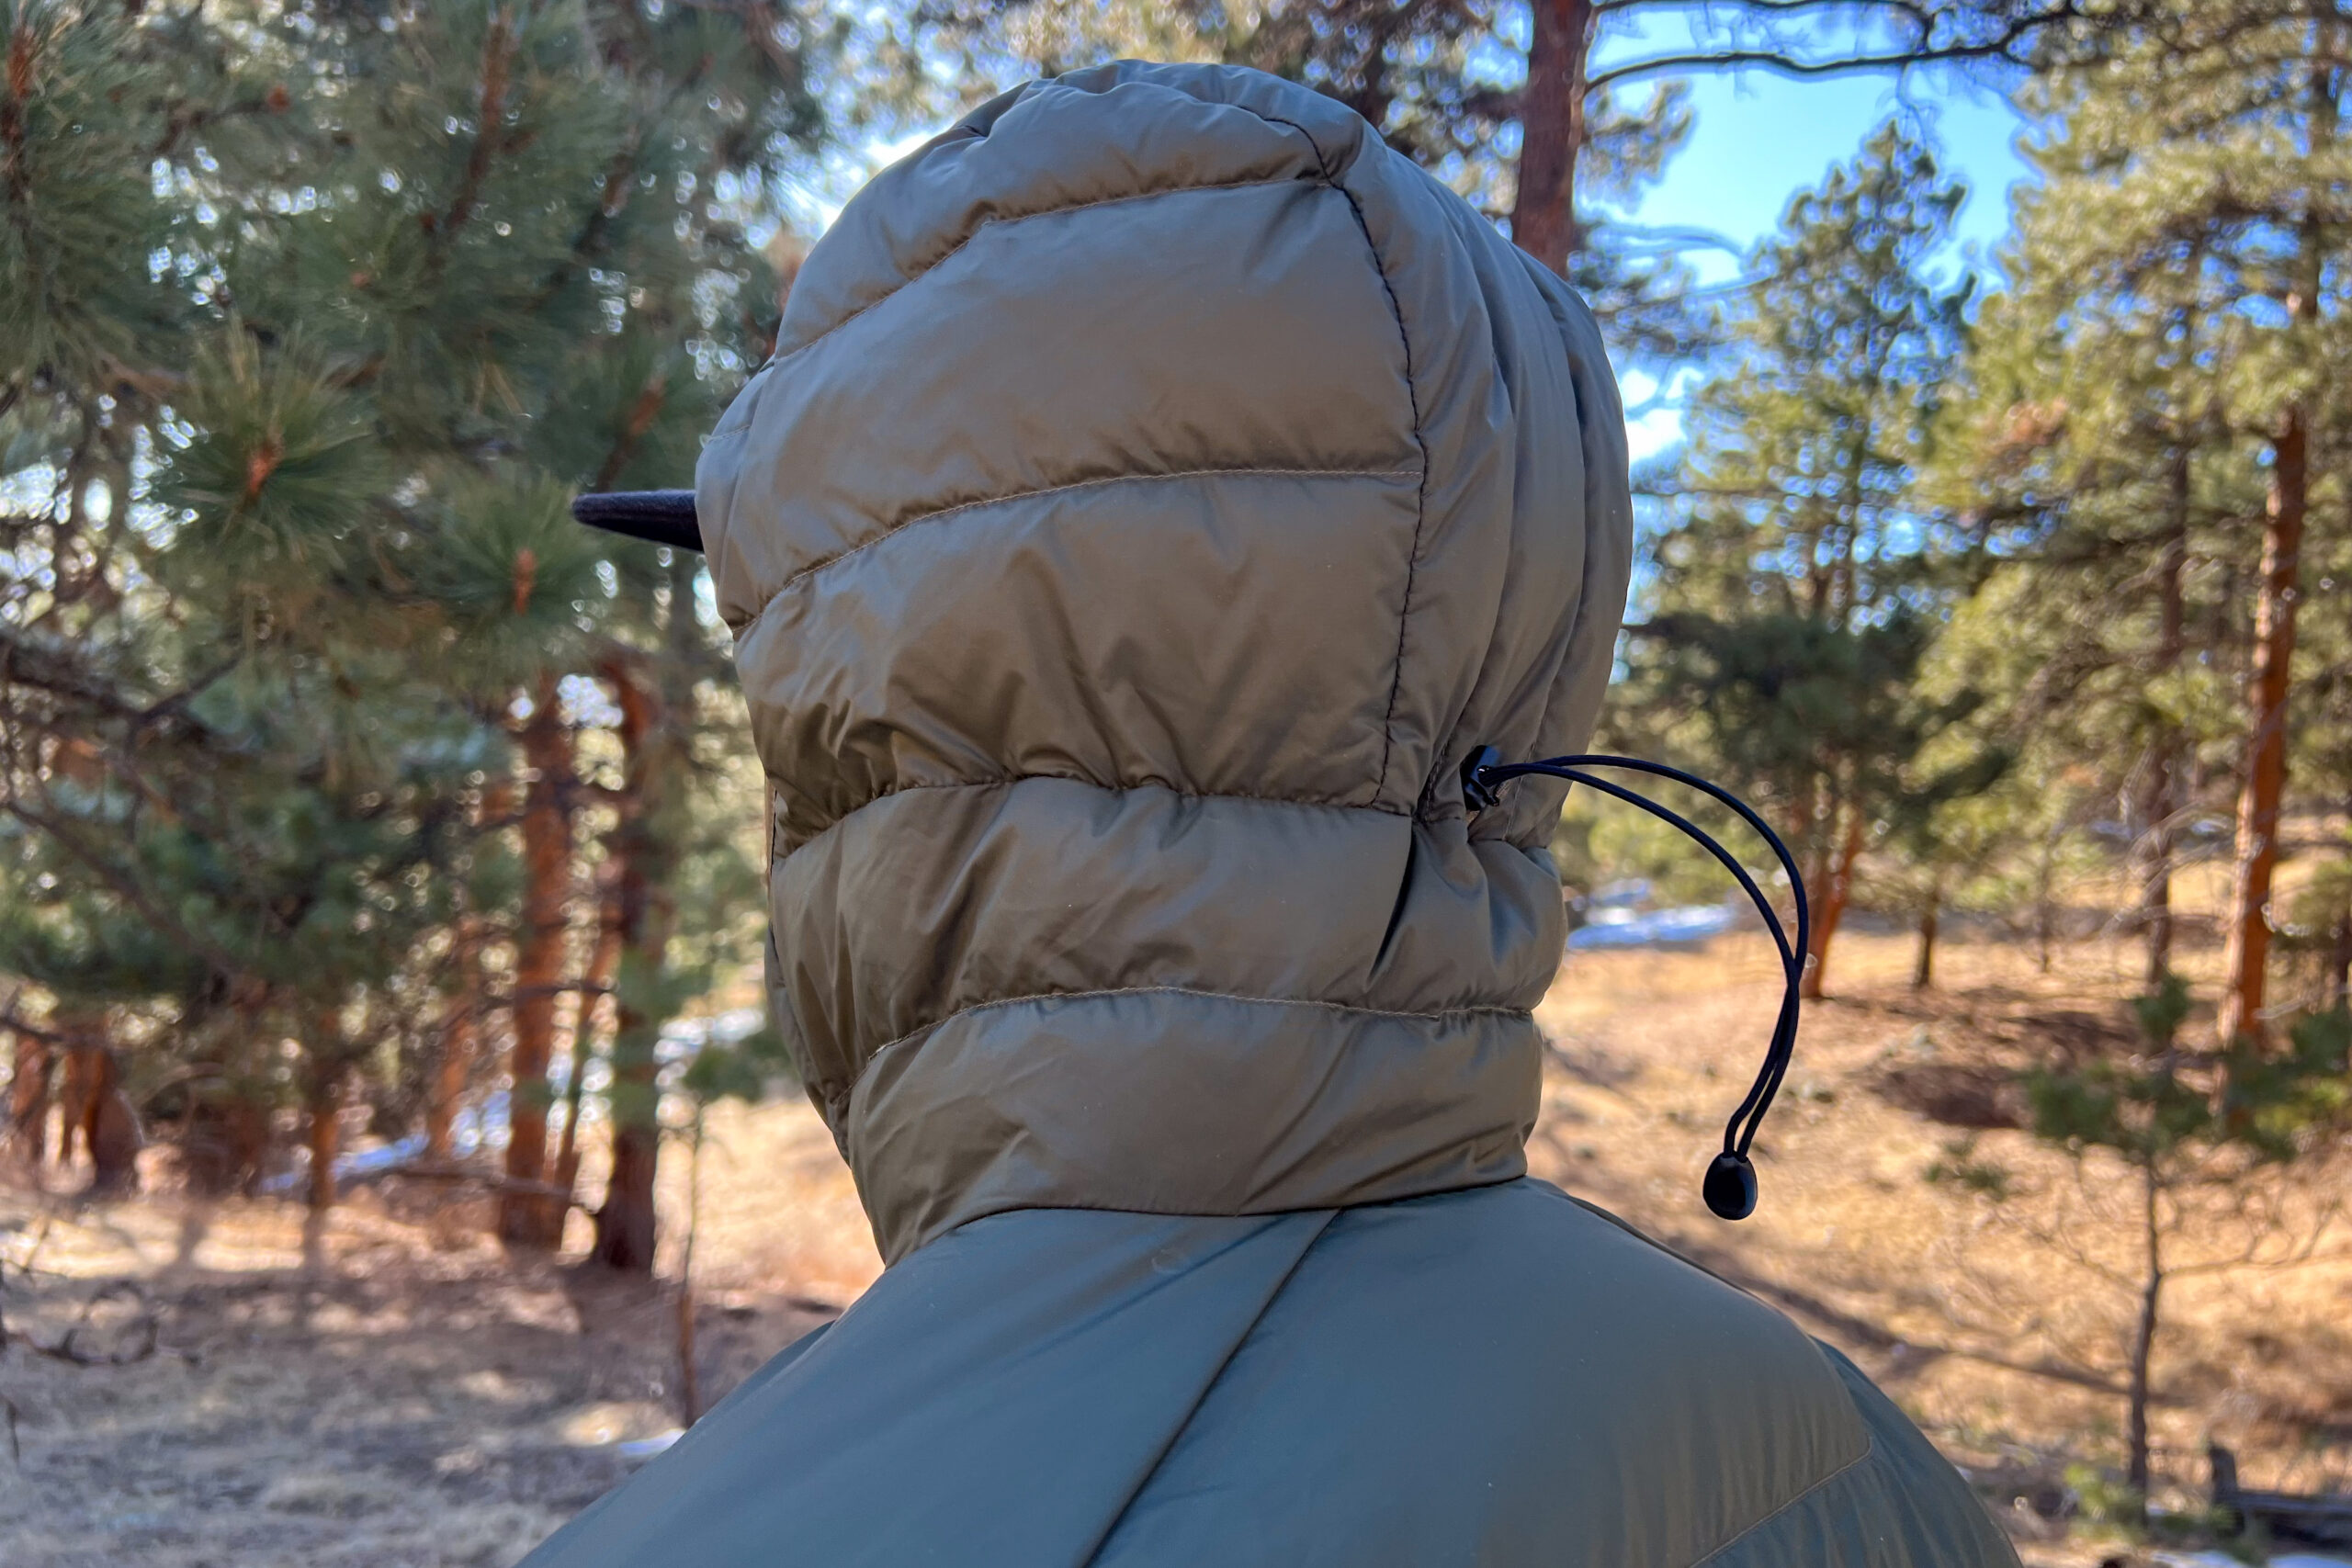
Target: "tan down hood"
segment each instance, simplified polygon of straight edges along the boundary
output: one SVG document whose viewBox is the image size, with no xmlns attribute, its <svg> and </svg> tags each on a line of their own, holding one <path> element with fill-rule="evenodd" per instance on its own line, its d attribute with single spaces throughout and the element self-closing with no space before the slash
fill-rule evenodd
<svg viewBox="0 0 2352 1568">
<path fill-rule="evenodd" d="M 1521 758 L 1577 750 L 1600 701 L 1627 582 L 1631 530 L 1621 407 L 1593 321 L 1570 291 L 1340 106 L 1252 73 L 1125 63 L 1030 85 L 987 105 L 872 182 L 811 252 L 793 290 L 777 353 L 724 417 L 699 466 L 697 508 L 774 802 L 773 1010 L 857 1179 L 886 1257 L 895 1259 L 977 1215 L 1044 1206 L 1227 1216 L 1385 1201 L 1516 1178 L 1538 1103 L 1540 1043 L 1530 1016 L 1562 953 L 1562 900 L 1545 848 L 1561 793 L 1532 782 L 1467 824 L 1455 773 L 1479 743 Z"/>
</svg>

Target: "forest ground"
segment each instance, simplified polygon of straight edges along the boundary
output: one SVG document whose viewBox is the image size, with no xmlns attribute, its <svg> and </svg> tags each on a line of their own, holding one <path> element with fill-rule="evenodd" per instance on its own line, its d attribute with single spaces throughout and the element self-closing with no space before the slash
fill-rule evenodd
<svg viewBox="0 0 2352 1568">
<path fill-rule="evenodd" d="M 83 1353 L 140 1348 L 151 1315 L 161 1348 L 130 1366 L 75 1366 L 12 1344 L 0 1364 L 14 1455 L 0 1453 L 0 1562 L 27 1568 L 502 1568 L 634 1463 L 619 1445 L 676 1425 L 674 1297 L 663 1287 L 614 1282 L 574 1268 L 585 1226 L 564 1259 L 516 1266 L 480 1239 L 482 1212 L 438 1189 L 375 1185 L 317 1222 L 294 1203 L 154 1196 L 103 1204 L 0 1193 L 7 1326 L 52 1346 L 86 1310 Z M 2063 945 L 2048 976 L 2023 947 L 1992 939 L 1947 942 L 1933 991 L 1908 989 L 1909 940 L 1857 930 L 1840 937 L 1829 1002 L 1808 1010 L 1801 1056 L 1763 1139 L 1761 1212 L 1736 1229 L 1709 1219 L 1696 1179 L 1762 1048 L 1777 988 L 1760 935 L 1731 935 L 1697 953 L 1575 953 L 1541 1014 L 1556 1047 L 1532 1157 L 1537 1172 L 1617 1212 L 1854 1354 L 1986 1488 L 2036 1568 L 2097 1564 L 2117 1550 L 2065 1518 L 2069 1466 L 2119 1462 L 2127 1294 L 2103 1277 L 2132 1234 L 2114 1170 L 2075 1167 L 2012 1129 L 1961 1126 L 2014 1119 L 2007 1070 L 2054 1051 L 2120 1045 L 2138 951 L 2109 941 Z M 2193 1502 L 2208 1434 L 2239 1450 L 2250 1485 L 2352 1486 L 2352 1265 L 2338 1260 L 2198 1278 L 2174 1288 L 2157 1369 L 2160 1496 Z M 704 1157 L 695 1271 L 700 1393 L 706 1405 L 763 1359 L 854 1298 L 877 1268 L 847 1176 L 812 1112 L 797 1102 L 719 1110 Z M 684 1158 L 665 1157 L 665 1207 L 684 1212 Z M 1925 1177 L 1934 1165 L 1978 1172 L 1975 1184 Z M 2342 1186 L 2341 1168 L 2301 1178 Z"/>
</svg>

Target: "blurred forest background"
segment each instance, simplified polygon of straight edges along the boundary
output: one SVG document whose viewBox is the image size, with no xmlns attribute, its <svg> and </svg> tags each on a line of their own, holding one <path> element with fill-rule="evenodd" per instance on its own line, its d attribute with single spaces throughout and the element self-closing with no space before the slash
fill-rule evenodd
<svg viewBox="0 0 2352 1568">
<path fill-rule="evenodd" d="M 605 1482 L 443 1442 L 413 1485 L 477 1488 L 489 1522 L 384 1533 L 401 1504 L 301 1471 L 311 1426 L 209 1492 L 156 1456 L 225 1440 L 130 1419 L 119 1380 L 292 1357 L 322 1336 L 378 1348 L 333 1365 L 472 1389 L 464 1421 L 562 1407 L 582 1451 L 675 1421 L 871 1275 L 840 1175 L 758 1013 L 763 795 L 700 560 L 577 528 L 574 494 L 689 484 L 700 436 L 768 350 L 798 257 L 875 154 L 1014 82 L 1123 55 L 1248 62 L 1341 98 L 1587 294 L 1627 378 L 1679 410 L 1680 439 L 1641 464 L 1643 553 L 1601 747 L 1668 759 L 1745 792 L 1798 849 L 1816 912 L 1795 1114 L 1752 1258 L 1680 1218 L 1706 1138 L 1769 1010 L 1761 941 L 1724 920 L 1707 953 L 1575 953 L 1547 1016 L 1556 1044 L 1545 1172 L 1612 1202 L 1870 1359 L 2040 1551 L 2096 1524 L 2125 1540 L 2196 1532 L 2210 1436 L 2290 1490 L 2352 1485 L 2352 1274 L 2344 1268 L 2352 904 L 2352 31 L 2342 0 L 0 0 L 0 1049 L 9 1197 L 0 1257 L 0 1391 L 20 1493 L 0 1476 L 0 1544 L 11 1562 L 504 1562 Z M 1694 134 L 1692 82 L 1745 74 L 1827 83 L 1867 73 L 2003 96 L 2023 116 L 2027 168 L 1991 253 L 1956 254 L 1961 188 L 1924 113 L 1893 110 L 1728 270 L 1698 261 L 1720 239 L 1627 217 Z M 1721 895 L 1713 867 L 1638 818 L 1576 798 L 1554 844 L 1585 938 Z M 441 1303 L 435 1354 L 460 1329 L 513 1350 L 503 1371 L 402 1361 L 366 1258 Z M 526 1396 L 492 1386 L 583 1356 L 621 1370 Z M 704 1259 L 742 1286 L 695 1297 L 693 1225 L 710 1199 Z M 212 1393 L 211 1422 L 316 1392 Z M 1818 1121 L 1822 1187 L 1779 1173 Z M 516 1337 L 556 1302 L 574 1340 Z"/>
</svg>

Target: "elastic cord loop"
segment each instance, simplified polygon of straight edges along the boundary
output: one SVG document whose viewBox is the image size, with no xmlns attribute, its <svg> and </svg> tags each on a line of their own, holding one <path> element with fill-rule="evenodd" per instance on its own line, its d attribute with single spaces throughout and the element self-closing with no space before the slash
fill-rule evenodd
<svg viewBox="0 0 2352 1568">
<path fill-rule="evenodd" d="M 1726 867 L 1758 908 L 1781 955 L 1784 979 L 1784 998 L 1763 1070 L 1726 1127 L 1724 1151 L 1746 1156 L 1760 1120 L 1759 1097 L 1768 1100 L 1778 1086 L 1780 1075 L 1775 1064 L 1785 1064 L 1785 1045 L 1792 1040 L 1797 1016 L 1797 994 L 1802 974 L 1802 949 L 1794 951 L 1771 903 L 1744 866 L 1713 837 L 1675 812 L 1633 791 L 1571 767 L 1526 765 L 1516 776 L 1538 773 L 1587 785 L 1645 810 L 1687 834 Z"/>
<path fill-rule="evenodd" d="M 1505 763 L 1495 747 L 1479 747 L 1465 761 L 1462 772 L 1464 803 L 1473 814 L 1496 803 L 1498 786 L 1521 776 L 1544 775 L 1580 784 L 1643 809 L 1690 836 L 1728 870 L 1758 910 L 1781 956 L 1784 981 L 1783 998 L 1765 1059 L 1751 1087 L 1725 1125 L 1723 1149 L 1709 1168 L 1703 1188 L 1709 1208 L 1725 1219 L 1745 1218 L 1755 1207 L 1758 1188 L 1748 1151 L 1788 1070 L 1799 1025 L 1802 978 L 1810 943 L 1810 906 L 1795 860 L 1776 832 L 1746 803 L 1710 781 L 1666 764 L 1613 755 L 1582 754 L 1515 763 Z M 1761 837 L 1772 851 L 1792 887 L 1796 925 L 1793 944 L 1772 903 L 1745 867 L 1710 834 L 1682 816 L 1634 791 L 1582 771 L 1589 767 L 1621 768 L 1663 777 L 1698 790 L 1732 809 Z"/>
</svg>

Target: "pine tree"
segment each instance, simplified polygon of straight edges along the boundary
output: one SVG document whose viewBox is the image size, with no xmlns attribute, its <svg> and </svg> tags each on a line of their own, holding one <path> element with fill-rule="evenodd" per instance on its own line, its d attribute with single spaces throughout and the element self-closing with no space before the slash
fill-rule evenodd
<svg viewBox="0 0 2352 1568">
<path fill-rule="evenodd" d="M 2169 519 L 2160 581 L 2172 581 L 2189 554 L 2185 533 L 2211 483 L 2199 446 L 2239 449 L 2238 462 L 2257 465 L 2265 494 L 2245 546 L 2224 550 L 2253 586 L 2237 807 L 2236 881 L 2227 927 L 2226 979 L 2219 1026 L 2226 1035 L 2263 1035 L 2274 881 L 2296 721 L 2292 700 L 2298 615 L 2311 580 L 2342 581 L 2340 564 L 2312 573 L 2311 545 L 2321 542 L 2336 564 L 2342 541 L 2306 541 L 2307 518 L 2331 493 L 2330 474 L 2346 446 L 2347 296 L 2340 270 L 2329 265 L 2352 220 L 2352 156 L 2339 126 L 2352 14 L 2334 0 L 2226 0 L 2157 8 L 2118 34 L 2104 69 L 2056 73 L 2036 101 L 2064 130 L 2041 153 L 2043 223 L 2026 222 L 2026 265 L 2052 289 L 2089 302 L 2096 334 L 2136 336 L 2144 370 L 2133 383 L 2160 389 L 2165 411 L 2138 445 L 2157 444 L 2166 492 L 2156 511 Z M 2179 591 L 2163 587 L 2156 674 L 2178 668 Z M 2057 318 L 2070 337 L 2085 313 L 2078 305 Z"/>
<path fill-rule="evenodd" d="M 2249 1182 L 2322 1147 L 2344 1119 L 2352 1017 L 2340 1011 L 2307 1015 L 2293 1027 L 2289 1051 L 2269 1056 L 2239 1037 L 2224 1051 L 2196 1053 L 2178 1042 L 2192 1006 L 2187 984 L 2173 975 L 2159 990 L 2133 1000 L 2143 1049 L 2127 1061 L 2101 1060 L 2035 1070 L 2026 1079 L 2034 1134 L 2081 1160 L 2095 1151 L 2120 1163 L 2131 1175 L 2138 1251 L 2132 1328 L 2127 1349 L 2127 1482 L 2136 1506 L 2144 1507 L 2151 1479 L 2150 1406 L 2165 1286 L 2185 1275 L 2220 1271 L 2265 1259 L 2306 1255 L 2326 1225 L 2299 1227 L 2293 1215 L 2264 1214 L 2232 1198 Z M 2185 1242 L 2203 1256 L 2180 1258 Z"/>
<path fill-rule="evenodd" d="M 476 1039 L 512 1042 L 506 1235 L 521 1246 L 552 1245 L 571 1196 L 547 1149 L 548 1069 L 580 986 L 580 889 L 599 853 L 747 890 L 758 878 L 701 866 L 741 857 L 741 839 L 703 825 L 705 810 L 742 810 L 740 785 L 704 752 L 732 726 L 718 630 L 698 612 L 694 563 L 584 533 L 565 513 L 575 490 L 679 483 L 717 410 L 773 343 L 781 200 L 826 139 L 829 102 L 853 116 L 893 93 L 831 77 L 850 27 L 821 15 L 575 0 L 201 7 L 166 13 L 52 1 L 0 6 L 8 67 L 0 118 L 0 466 L 9 502 L 1 580 L 0 967 L 43 982 L 26 1027 L 107 1008 L 145 1042 L 125 1060 L 127 1090 L 184 1133 L 209 1124 L 249 1169 L 278 1106 L 306 1111 L 316 1200 L 330 1198 L 339 1111 L 356 1093 L 396 1127 L 424 1119 L 446 1149 Z M 693 907 L 635 931 L 624 1032 L 648 1061 L 651 1038 L 745 935 L 742 913 Z M 665 737 L 612 784 L 593 777 L 598 682 L 620 671 L 664 698 Z M 642 1074 L 624 1122 L 643 1155 L 607 1207 L 641 1213 L 624 1267 L 648 1268 L 660 1085 Z M 571 1031 L 575 1085 L 593 1030 Z"/>
<path fill-rule="evenodd" d="M 1740 0 L 1692 7 L 1685 0 L 1530 0 L 1523 84 L 1515 104 L 1521 148 L 1511 205 L 1511 232 L 1524 249 L 1573 278 L 1592 235 L 1580 198 L 1592 170 L 1583 161 L 1600 143 L 1612 107 L 1630 85 L 1718 71 L 1758 71 L 1815 78 L 1867 72 L 1905 72 L 1924 66 L 1957 67 L 1991 81 L 2101 58 L 2108 32 L 2144 0 L 2116 0 L 2094 7 L 2071 0 Z M 1668 45 L 1601 64 L 1595 60 L 1611 31 L 1657 19 L 1690 26 L 1688 45 Z"/>
<path fill-rule="evenodd" d="M 2260 475 L 2246 445 L 2231 433 L 2211 368 L 2234 355 L 2233 307 L 2212 275 L 2190 265 L 2120 288 L 2098 266 L 2106 235 L 2083 226 L 2062 187 L 2028 187 L 2002 264 L 2011 286 L 1984 304 L 1928 494 L 1989 541 L 1990 577 L 1981 587 L 1983 632 L 1969 644 L 2018 745 L 2095 778 L 2129 844 L 2128 868 L 2153 987 L 2170 971 L 2175 937 L 2170 882 L 2185 829 L 2203 809 L 2234 728 L 2228 692 L 2232 664 L 2243 652 L 2229 591 L 2233 525 L 2259 504 Z M 2063 132 L 2048 144 L 2064 159 Z"/>
<path fill-rule="evenodd" d="M 1893 122 L 1874 133 L 1857 159 L 1792 202 L 1780 231 L 1750 258 L 1758 286 L 1727 313 L 1722 330 L 1737 344 L 1734 364 L 1693 393 L 1687 444 L 1669 493 L 1630 655 L 1639 694 L 1618 709 L 1659 730 L 1652 739 L 1723 769 L 1800 825 L 1815 914 L 1807 995 L 1817 995 L 1860 856 L 1891 803 L 1908 795 L 1960 790 L 1977 762 L 1932 787 L 1905 778 L 1928 738 L 1967 711 L 1973 698 L 1922 705 L 1912 689 L 1951 592 L 1956 539 L 1914 503 L 1914 480 L 1939 417 L 1939 394 L 1959 351 L 1962 292 L 1938 286 L 1927 271 L 1964 193 L 1942 176 L 1929 150 Z"/>
</svg>

